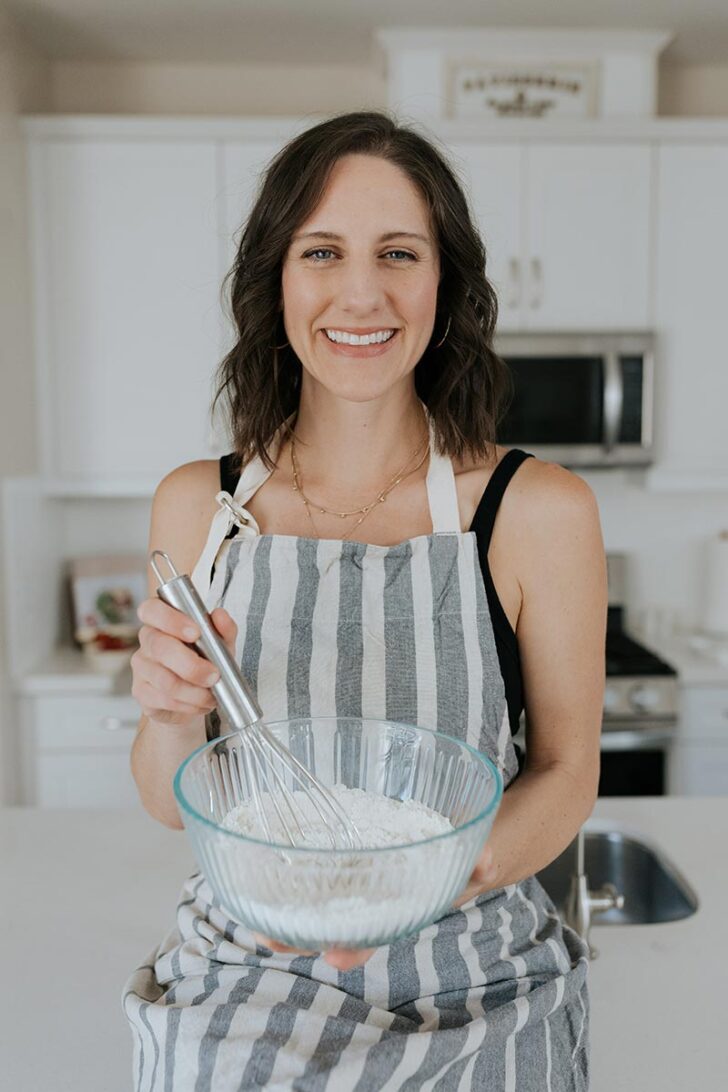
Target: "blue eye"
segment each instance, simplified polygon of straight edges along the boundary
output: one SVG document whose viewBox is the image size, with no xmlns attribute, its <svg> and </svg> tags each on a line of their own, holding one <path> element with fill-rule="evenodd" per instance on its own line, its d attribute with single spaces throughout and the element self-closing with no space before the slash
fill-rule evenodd
<svg viewBox="0 0 728 1092">
<path fill-rule="evenodd" d="M 314 257 L 314 255 L 325 254 L 331 254 L 334 252 L 328 248 L 317 248 L 305 253 L 304 258 L 310 258 L 316 263 L 327 260 Z M 404 256 L 407 260 L 412 261 L 416 260 L 415 256 L 403 250 L 394 249 L 385 253 L 390 254 L 399 254 Z"/>
</svg>

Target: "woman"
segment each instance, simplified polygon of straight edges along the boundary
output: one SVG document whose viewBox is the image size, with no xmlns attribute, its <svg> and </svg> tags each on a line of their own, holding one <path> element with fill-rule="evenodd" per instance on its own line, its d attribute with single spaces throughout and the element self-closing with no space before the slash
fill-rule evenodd
<svg viewBox="0 0 728 1092">
<path fill-rule="evenodd" d="M 382 112 L 335 116 L 296 137 L 272 160 L 243 234 L 232 274 L 232 306 L 240 339 L 222 363 L 218 395 L 228 398 L 235 451 L 228 457 L 182 465 L 161 481 L 154 498 L 149 549 L 167 549 L 181 571 L 190 571 L 221 634 L 238 658 L 267 719 L 340 714 L 386 717 L 442 730 L 468 740 L 499 763 L 507 789 L 488 844 L 453 911 L 415 936 L 373 951 L 300 953 L 229 920 L 198 873 L 185 884 L 174 929 L 127 984 L 124 1003 L 135 1037 L 135 1080 L 137 1089 L 397 1089 L 582 1090 L 588 1087 L 587 947 L 559 918 L 534 874 L 562 852 L 591 811 L 597 791 L 605 661 L 606 565 L 595 499 L 584 481 L 559 466 L 496 445 L 495 429 L 505 389 L 504 367 L 491 350 L 497 300 L 484 274 L 485 254 L 459 183 L 438 149 Z M 132 753 L 133 770 L 145 808 L 165 825 L 181 827 L 170 784 L 179 762 L 216 730 L 210 665 L 185 643 L 195 638 L 186 618 L 156 598 L 153 582 L 141 608 L 140 650 L 133 656 L 134 694 L 144 712 Z M 525 701 L 528 755 L 522 764 L 511 737 Z"/>
</svg>

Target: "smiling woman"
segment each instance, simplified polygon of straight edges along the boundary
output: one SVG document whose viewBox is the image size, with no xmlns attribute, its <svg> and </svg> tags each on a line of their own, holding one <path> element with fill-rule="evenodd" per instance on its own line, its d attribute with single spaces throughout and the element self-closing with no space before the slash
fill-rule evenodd
<svg viewBox="0 0 728 1092">
<path fill-rule="evenodd" d="M 485 272 L 485 252 L 457 178 L 435 145 L 382 112 L 339 115 L 300 134 L 271 161 L 243 232 L 229 284 L 238 340 L 220 366 L 217 396 L 229 406 L 233 450 L 219 461 L 184 464 L 161 481 L 154 498 L 149 549 L 167 549 L 185 565 L 269 721 L 305 717 L 314 734 L 318 717 L 345 716 L 392 720 L 444 731 L 477 748 L 499 766 L 506 790 L 488 842 L 454 908 L 419 933 L 373 951 L 294 952 L 274 937 L 257 937 L 218 905 L 204 877 L 195 874 L 184 884 L 175 928 L 128 981 L 123 1004 L 135 1034 L 135 1076 L 139 1092 L 294 1088 L 300 1092 L 396 1089 L 582 1092 L 588 1088 L 589 1012 L 586 945 L 561 919 L 534 874 L 561 853 L 591 810 L 596 794 L 605 661 L 606 567 L 595 499 L 584 482 L 564 469 L 495 443 L 507 385 L 505 367 L 490 347 L 498 306 Z M 220 729 L 203 661 L 184 641 L 183 618 L 151 593 L 140 607 L 140 649 L 133 659 L 134 693 L 144 713 L 132 755 L 134 775 L 147 810 L 169 826 L 180 826 L 170 785 L 177 764 Z M 526 764 L 512 741 L 524 705 L 528 715 Z"/>
</svg>

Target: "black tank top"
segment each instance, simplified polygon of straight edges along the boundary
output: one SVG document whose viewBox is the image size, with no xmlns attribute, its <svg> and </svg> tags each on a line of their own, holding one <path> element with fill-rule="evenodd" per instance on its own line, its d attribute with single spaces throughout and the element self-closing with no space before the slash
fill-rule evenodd
<svg viewBox="0 0 728 1092">
<path fill-rule="evenodd" d="M 488 563 L 488 553 L 496 517 L 502 498 L 511 479 L 522 463 L 532 455 L 519 449 L 510 449 L 498 463 L 481 497 L 470 527 L 476 536 L 478 553 L 494 634 L 500 669 L 504 683 L 511 733 L 516 735 L 524 702 L 520 656 L 516 637 L 497 595 Z M 240 472 L 236 456 L 232 453 L 219 458 L 221 489 L 233 495 L 239 479 Z M 515 747 L 520 771 L 523 765 L 523 755 L 517 743 Z M 238 529 L 233 525 L 227 537 L 234 537 Z"/>
</svg>

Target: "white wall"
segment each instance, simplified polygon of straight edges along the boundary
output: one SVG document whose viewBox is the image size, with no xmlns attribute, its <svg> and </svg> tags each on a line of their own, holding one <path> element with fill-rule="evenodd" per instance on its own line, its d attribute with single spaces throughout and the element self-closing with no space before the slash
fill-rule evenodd
<svg viewBox="0 0 728 1092">
<path fill-rule="evenodd" d="M 0 467 L 0 476 L 33 473 L 37 466 L 37 448 L 35 432 L 33 362 L 31 332 L 30 285 L 26 219 L 27 209 L 24 149 L 17 121 L 21 114 L 46 109 L 50 95 L 49 71 L 46 63 L 17 32 L 4 7 L 0 7 L 0 241 Z M 11 722 L 9 686 L 6 669 L 6 614 L 3 589 L 0 583 L 0 803 L 12 797 L 15 762 L 15 736 Z M 0 572 L 4 537 L 0 526 Z"/>
<path fill-rule="evenodd" d="M 701 116 L 705 117 L 728 116 L 728 61 L 723 64 L 664 64 L 660 67 L 658 91 L 658 114 L 668 116 Z"/>
<path fill-rule="evenodd" d="M 290 116 L 384 106 L 386 98 L 383 76 L 374 70 L 347 65 L 259 65 L 92 62 L 56 62 L 51 69 L 51 110 L 57 113 L 129 113 L 134 114 Z"/>
<path fill-rule="evenodd" d="M 387 103 L 384 73 L 372 68 L 335 65 L 322 66 L 194 64 L 64 61 L 51 64 L 50 113 L 94 113 L 286 115 L 383 106 Z M 659 72 L 658 114 L 680 116 L 728 116 L 728 59 L 724 65 L 682 65 L 662 63 Z"/>
</svg>

